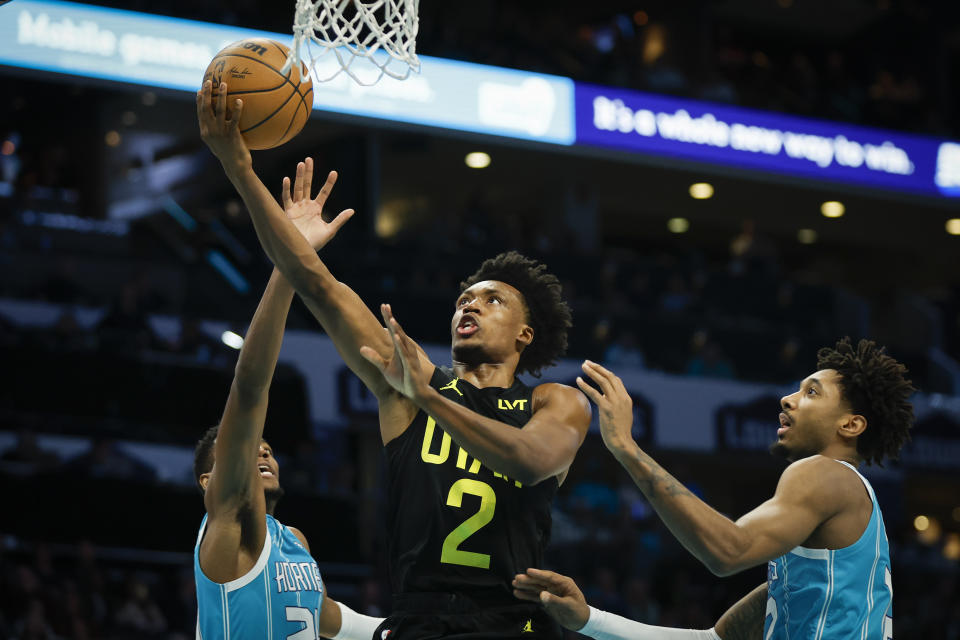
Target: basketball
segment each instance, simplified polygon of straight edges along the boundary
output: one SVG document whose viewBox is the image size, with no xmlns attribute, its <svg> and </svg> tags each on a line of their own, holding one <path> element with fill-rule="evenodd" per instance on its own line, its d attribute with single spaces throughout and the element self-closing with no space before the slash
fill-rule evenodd
<svg viewBox="0 0 960 640">
<path fill-rule="evenodd" d="M 276 41 L 264 38 L 249 38 L 232 43 L 217 53 L 204 72 L 203 81 L 212 80 L 212 98 L 216 100 L 220 83 L 225 82 L 228 88 L 227 99 L 228 110 L 237 97 L 244 102 L 239 128 L 249 148 L 255 150 L 274 148 L 287 142 L 300 132 L 309 117 L 313 103 L 312 81 L 305 65 L 293 66 L 285 76 L 281 71 L 289 53 L 288 47 Z"/>
</svg>

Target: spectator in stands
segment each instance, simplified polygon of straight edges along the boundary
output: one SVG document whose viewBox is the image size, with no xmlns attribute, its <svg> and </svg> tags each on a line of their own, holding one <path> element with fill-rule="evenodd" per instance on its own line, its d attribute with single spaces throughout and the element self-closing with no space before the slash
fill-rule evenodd
<svg viewBox="0 0 960 640">
<path fill-rule="evenodd" d="M 119 298 L 114 302 L 113 306 L 97 327 L 103 349 L 125 354 L 134 353 L 150 348 L 156 342 L 152 330 L 147 320 L 147 316 L 140 303 L 140 292 L 136 284 L 131 282 L 124 286 Z"/>
<path fill-rule="evenodd" d="M 21 342 L 22 338 L 21 333 L 16 325 L 3 315 L 0 315 L 0 348 L 8 348 L 16 346 Z"/>
<path fill-rule="evenodd" d="M 61 351 L 91 350 L 96 348 L 98 343 L 95 335 L 81 327 L 73 310 L 67 307 L 61 314 L 51 331 L 47 333 L 41 341 L 48 350 Z"/>
<path fill-rule="evenodd" d="M 324 475 L 328 465 L 321 451 L 313 440 L 309 438 L 304 438 L 297 441 L 293 457 L 288 460 L 284 460 L 284 484 L 288 489 L 309 492 L 315 492 L 322 488 L 326 479 Z"/>
<path fill-rule="evenodd" d="M 94 635 L 104 625 L 108 622 L 108 605 L 105 593 L 105 573 L 97 561 L 95 547 L 89 540 L 80 540 L 76 546 L 76 565 L 73 575 L 74 580 L 81 595 L 83 609 L 86 613 L 86 618 Z"/>
<path fill-rule="evenodd" d="M 785 383 L 796 382 L 802 379 L 805 374 L 804 363 L 800 362 L 798 356 L 800 348 L 799 342 L 796 338 L 791 336 L 784 341 L 777 353 L 777 358 L 771 381 L 779 383 Z"/>
<path fill-rule="evenodd" d="M 731 240 L 729 248 L 730 256 L 730 272 L 734 275 L 742 275 L 746 273 L 755 273 L 767 275 L 773 275 L 777 272 L 778 257 L 776 247 L 772 240 L 766 236 L 758 232 L 756 222 L 751 219 L 742 220 L 740 232 Z"/>
<path fill-rule="evenodd" d="M 203 331 L 199 319 L 192 317 L 182 317 L 180 323 L 180 332 L 177 338 L 169 345 L 169 349 L 177 353 L 193 358 L 198 363 L 205 364 L 224 365 L 236 356 L 228 352 L 223 343 L 212 338 Z"/>
<path fill-rule="evenodd" d="M 607 348 L 603 358 L 603 362 L 611 366 L 640 368 L 644 367 L 645 361 L 643 353 L 639 346 L 636 333 L 630 330 L 626 330 L 621 332 L 617 339 Z"/>
<path fill-rule="evenodd" d="M 152 599 L 148 585 L 136 577 L 132 577 L 128 580 L 126 597 L 116 614 L 116 624 L 119 629 L 149 637 L 158 635 L 167 629 L 166 619 L 156 602 Z"/>
<path fill-rule="evenodd" d="M 658 624 L 660 613 L 660 606 L 651 596 L 649 583 L 641 577 L 635 576 L 627 580 L 624 588 L 625 610 L 625 617 L 642 623 L 654 625 Z"/>
<path fill-rule="evenodd" d="M 60 615 L 63 626 L 63 631 L 74 640 L 86 640 L 91 637 L 90 625 L 87 618 L 86 612 L 83 607 L 83 600 L 75 581 L 64 581 L 62 592 L 64 592 Z"/>
<path fill-rule="evenodd" d="M 659 305 L 661 310 L 668 314 L 680 314 L 688 310 L 694 302 L 694 297 L 690 290 L 684 277 L 681 273 L 674 273 L 669 278 L 667 284 L 667 289 L 660 299 Z"/>
<path fill-rule="evenodd" d="M 78 304 L 84 301 L 82 287 L 76 276 L 79 267 L 73 259 L 63 258 L 57 262 L 55 269 L 41 286 L 40 291 L 44 299 L 54 302 L 72 304 Z"/>
<path fill-rule="evenodd" d="M 22 617 L 13 624 L 13 637 L 19 640 L 60 640 L 61 636 L 56 635 L 48 621 L 44 604 L 38 597 L 29 601 Z"/>
<path fill-rule="evenodd" d="M 587 182 L 578 182 L 566 186 L 563 203 L 564 221 L 567 228 L 572 235 L 574 247 L 581 253 L 587 254 L 597 252 L 600 248 L 600 233 L 598 200 L 595 192 Z"/>
<path fill-rule="evenodd" d="M 55 467 L 59 462 L 59 458 L 54 452 L 42 448 L 37 441 L 36 435 L 31 429 L 23 428 L 18 431 L 17 444 L 0 455 L 0 461 L 7 463 L 15 463 L 18 469 L 26 472 L 33 473 L 47 471 Z"/>
<path fill-rule="evenodd" d="M 613 568 L 606 566 L 598 566 L 594 572 L 592 582 L 587 585 L 583 591 L 585 595 L 591 603 L 597 603 L 595 607 L 622 615 L 626 614 L 626 604 L 620 594 L 617 583 L 617 575 Z"/>
<path fill-rule="evenodd" d="M 725 356 L 720 345 L 708 336 L 703 330 L 695 332 L 691 340 L 691 355 L 686 364 L 685 372 L 688 376 L 722 378 L 735 378 L 733 365 Z"/>
<path fill-rule="evenodd" d="M 178 629 L 189 634 L 190 639 L 195 637 L 196 615 L 196 585 L 192 571 L 184 567 L 177 573 L 176 588 L 172 598 L 168 599 L 163 609 L 171 629 Z M 183 640 L 188 640 L 185 635 Z"/>
<path fill-rule="evenodd" d="M 119 478 L 150 482 L 156 479 L 156 471 L 151 467 L 136 457 L 124 451 L 113 439 L 98 437 L 93 442 L 89 450 L 67 462 L 67 469 L 90 477 L 103 478 Z"/>
<path fill-rule="evenodd" d="M 124 354 L 132 354 L 159 346 L 159 341 L 150 326 L 141 298 L 141 287 L 135 282 L 129 282 L 123 288 L 121 294 L 108 313 L 98 325 L 97 330 L 101 340 L 101 345 L 104 349 Z"/>
<path fill-rule="evenodd" d="M 369 578 L 364 580 L 360 587 L 361 601 L 361 605 L 358 610 L 366 615 L 377 617 L 383 617 L 387 615 L 384 608 L 381 588 L 381 584 L 376 578 Z"/>
<path fill-rule="evenodd" d="M 663 93 L 682 94 L 688 89 L 689 83 L 688 78 L 677 61 L 681 58 L 681 54 L 670 30 L 662 23 L 652 23 L 645 29 L 642 47 L 642 60 L 645 66 L 645 84 L 647 89 L 654 92 Z"/>
</svg>

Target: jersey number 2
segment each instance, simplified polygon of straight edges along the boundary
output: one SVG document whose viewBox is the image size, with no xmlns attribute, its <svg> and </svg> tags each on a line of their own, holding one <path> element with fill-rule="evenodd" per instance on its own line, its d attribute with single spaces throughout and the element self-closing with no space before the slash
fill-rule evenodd
<svg viewBox="0 0 960 640">
<path fill-rule="evenodd" d="M 467 494 L 480 497 L 481 501 L 479 510 L 463 522 L 446 537 L 442 546 L 441 563 L 454 564 L 485 569 L 489 569 L 490 561 L 489 554 L 466 551 L 459 548 L 462 543 L 493 519 L 496 503 L 496 496 L 492 487 L 484 482 L 475 479 L 463 478 L 454 482 L 449 491 L 446 504 L 456 508 L 461 508 L 463 495 Z"/>
<path fill-rule="evenodd" d="M 308 608 L 287 606 L 285 609 L 287 621 L 304 623 L 305 626 L 300 630 L 288 636 L 286 640 L 315 640 L 317 636 L 312 612 Z"/>
</svg>

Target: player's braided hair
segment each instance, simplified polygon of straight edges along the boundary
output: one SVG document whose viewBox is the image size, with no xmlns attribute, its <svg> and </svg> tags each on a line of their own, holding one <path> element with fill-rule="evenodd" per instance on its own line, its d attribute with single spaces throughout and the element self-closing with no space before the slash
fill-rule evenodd
<svg viewBox="0 0 960 640">
<path fill-rule="evenodd" d="M 196 444 L 194 457 L 193 470 L 196 483 L 202 494 L 204 490 L 200 484 L 200 476 L 211 471 L 214 464 L 214 445 L 218 432 L 219 424 L 208 428 Z"/>
<path fill-rule="evenodd" d="M 572 325 L 572 314 L 569 306 L 562 298 L 562 287 L 557 277 L 546 271 L 546 265 L 512 250 L 484 261 L 475 273 L 461 283 L 461 293 L 472 285 L 485 280 L 495 280 L 507 283 L 515 288 L 522 294 L 527 316 L 526 321 L 534 330 L 534 340 L 522 351 L 517 368 L 518 373 L 528 372 L 538 378 L 542 369 L 551 365 L 567 351 L 567 331 Z"/>
<path fill-rule="evenodd" d="M 909 379 L 905 378 L 906 367 L 885 353 L 884 348 L 869 340 L 862 339 L 854 346 L 848 336 L 838 342 L 834 348 L 825 347 L 818 350 L 818 369 L 835 369 L 840 376 L 839 383 L 842 395 L 850 404 L 853 411 L 865 417 L 868 427 L 857 439 L 857 451 L 869 465 L 876 461 L 881 467 L 884 458 L 896 459 L 903 444 L 909 439 L 909 431 L 914 421 L 913 405 L 907 400 L 915 390 Z"/>
</svg>

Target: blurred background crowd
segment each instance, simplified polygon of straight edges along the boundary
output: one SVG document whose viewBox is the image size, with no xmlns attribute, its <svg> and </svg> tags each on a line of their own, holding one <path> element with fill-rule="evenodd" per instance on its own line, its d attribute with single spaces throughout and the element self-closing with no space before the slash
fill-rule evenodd
<svg viewBox="0 0 960 640">
<path fill-rule="evenodd" d="M 662 0 L 570 4 L 560 13 L 553 4 L 539 0 L 518 4 L 503 0 L 478 0 L 467 6 L 422 3 L 417 51 L 422 54 L 561 75 L 583 81 L 866 124 L 955 137 L 959 132 L 956 120 L 957 6 L 947 2 L 895 0 L 846 0 L 839 2 L 788 0 L 728 0 L 680 5 Z M 177 1 L 164 2 L 164 12 L 183 17 L 281 32 L 288 31 L 292 16 L 281 10 L 265 12 L 257 2 L 243 1 L 194 3 Z M 144 0 L 128 2 L 99 1 L 91 3 L 157 13 L 157 4 Z"/>
<path fill-rule="evenodd" d="M 237 354 L 204 323 L 242 334 L 270 271 L 244 210 L 195 135 L 189 100 L 148 91 L 9 74 L 10 99 L 0 104 L 0 467 L 7 514 L 0 523 L 0 638 L 193 638 L 195 607 L 191 551 L 203 506 L 188 474 L 170 478 L 155 460 L 182 458 L 205 428 L 219 419 Z M 463 178 L 454 191 L 440 193 L 446 155 L 468 144 L 403 130 L 371 133 L 369 124 L 313 122 L 301 138 L 257 166 L 272 187 L 308 152 L 343 175 L 330 205 L 362 212 L 322 255 L 330 268 L 369 304 L 392 301 L 407 332 L 424 344 L 446 344 L 457 285 L 485 258 L 510 248 L 541 258 L 560 278 L 575 315 L 568 357 L 676 376 L 790 385 L 814 369 L 816 349 L 845 335 L 874 337 L 908 365 L 917 388 L 948 403 L 960 395 L 960 251 L 939 238 L 897 245 L 898 228 L 820 234 L 822 242 L 806 243 L 776 226 L 795 217 L 780 203 L 815 187 L 716 178 L 755 202 L 702 215 L 704 232 L 680 235 L 662 225 L 671 207 L 651 195 L 660 183 L 688 184 L 689 171 L 638 167 L 616 169 L 609 161 L 566 159 L 547 150 L 499 149 L 511 174 Z M 949 2 L 741 0 L 685 6 L 661 1 L 594 3 L 558 11 L 554 3 L 480 0 L 465 5 L 423 2 L 419 53 L 562 75 L 583 81 L 954 138 L 960 136 L 956 82 L 960 68 L 960 10 Z M 593 605 L 651 624 L 709 628 L 724 609 L 766 577 L 761 569 L 721 580 L 709 575 L 673 538 L 592 433 L 558 496 L 547 566 L 574 575 Z M 337 425 L 313 423 L 302 373 L 282 363 L 274 384 L 266 437 L 275 438 L 286 496 L 277 513 L 309 536 L 331 594 L 367 614 L 388 613 L 379 435 L 369 418 L 347 416 Z M 896 637 L 960 639 L 960 466 L 908 473 L 896 464 L 871 476 L 886 516 L 894 568 Z M 762 454 L 698 453 L 653 447 L 653 455 L 711 504 L 735 518 L 770 494 L 781 466 Z M 171 1 L 95 3 L 286 33 L 293 15 L 250 0 L 199 3 Z M 908 222 L 944 212 L 941 204 L 852 193 L 850 211 L 887 208 Z M 111 214 L 176 173 L 178 183 L 134 216 Z M 939 520 L 918 521 L 919 494 L 949 507 Z M 288 327 L 317 332 L 316 323 L 297 301 Z M 603 180 L 620 170 L 637 179 L 620 183 L 624 203 Z M 960 439 L 960 415 L 944 422 L 944 437 Z M 58 128 L 68 103 L 71 119 L 90 126 Z"/>
</svg>

